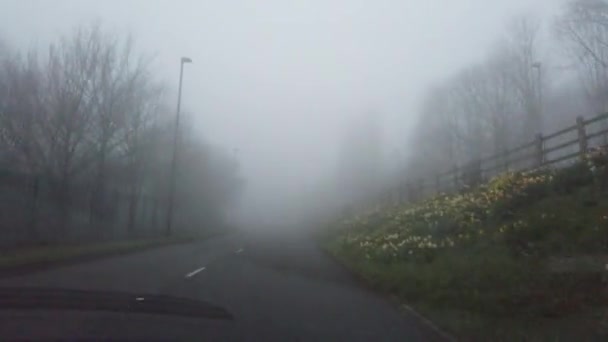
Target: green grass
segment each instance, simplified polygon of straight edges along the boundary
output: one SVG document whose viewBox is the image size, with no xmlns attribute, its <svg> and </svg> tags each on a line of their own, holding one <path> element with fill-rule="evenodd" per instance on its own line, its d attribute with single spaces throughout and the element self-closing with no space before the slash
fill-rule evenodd
<svg viewBox="0 0 608 342">
<path fill-rule="evenodd" d="M 608 312 L 594 292 L 589 292 L 589 297 L 577 296 L 576 286 L 587 281 L 596 282 L 589 274 L 577 275 L 553 275 L 542 271 L 540 264 L 526 260 L 513 260 L 504 253 L 493 251 L 460 251 L 444 255 L 429 263 L 402 262 L 387 264 L 372 262 L 348 255 L 334 245 L 328 248 L 343 264 L 356 273 L 375 290 L 396 296 L 401 302 L 408 304 L 449 333 L 465 341 L 547 341 L 594 340 L 608 333 L 605 325 Z M 590 286 L 588 291 L 599 290 L 597 286 Z"/>
<path fill-rule="evenodd" d="M 438 198 L 401 208 L 381 208 L 368 215 L 360 216 L 326 232 L 319 238 L 323 247 L 377 291 L 392 295 L 412 307 L 449 333 L 464 341 L 585 341 L 608 340 L 608 274 L 603 256 L 608 255 L 608 196 L 599 192 L 590 178 L 577 165 L 547 177 L 525 180 L 526 176 L 508 176 L 463 196 Z M 439 246 L 431 247 L 409 242 L 412 235 Z M 552 267 L 556 261 L 568 260 L 564 267 Z M 453 241 L 454 245 L 442 245 L 441 241 Z"/>
<path fill-rule="evenodd" d="M 34 265 L 56 263 L 92 257 L 118 254 L 151 248 L 174 244 L 190 242 L 208 237 L 202 235 L 200 236 L 179 236 L 168 238 L 153 238 L 99 243 L 64 245 L 57 245 L 16 250 L 11 251 L 0 254 L 0 271 L 4 269 L 12 269 Z"/>
<path fill-rule="evenodd" d="M 529 317 L 516 316 L 512 317 L 492 317 L 475 312 L 458 309 L 451 309 L 447 307 L 430 307 L 422 303 L 415 303 L 415 308 L 424 315 L 435 322 L 441 322 L 445 331 L 456 332 L 462 341 L 578 341 L 606 341 L 606 317 L 608 311 L 604 309 L 593 308 L 564 317 L 550 318 L 529 316 Z"/>
</svg>

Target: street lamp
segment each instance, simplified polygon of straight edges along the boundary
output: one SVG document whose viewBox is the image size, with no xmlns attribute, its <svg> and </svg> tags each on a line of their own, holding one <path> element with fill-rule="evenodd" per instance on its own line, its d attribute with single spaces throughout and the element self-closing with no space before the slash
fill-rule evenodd
<svg viewBox="0 0 608 342">
<path fill-rule="evenodd" d="M 175 122 L 173 141 L 173 152 L 172 156 L 170 178 L 169 199 L 167 217 L 166 235 L 170 236 L 172 232 L 172 220 L 174 204 L 176 176 L 177 161 L 178 143 L 179 128 L 181 103 L 182 87 L 184 64 L 193 62 L 189 57 L 181 57 L 178 93 L 177 108 Z"/>
<path fill-rule="evenodd" d="M 532 64 L 532 68 L 536 69 L 538 70 L 537 77 L 537 84 L 538 90 L 537 88 L 538 104 L 537 102 L 538 109 L 538 113 L 537 114 L 539 118 L 539 123 L 538 121 L 539 126 L 538 129 L 542 128 L 543 106 L 543 100 L 542 77 L 542 63 L 538 61 Z"/>
</svg>

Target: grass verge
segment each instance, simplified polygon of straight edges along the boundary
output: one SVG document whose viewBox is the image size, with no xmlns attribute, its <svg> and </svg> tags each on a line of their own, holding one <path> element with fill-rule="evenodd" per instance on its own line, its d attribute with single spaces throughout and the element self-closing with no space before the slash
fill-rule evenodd
<svg viewBox="0 0 608 342">
<path fill-rule="evenodd" d="M 461 341 L 603 341 L 608 337 L 608 307 L 599 294 L 598 280 L 587 274 L 554 275 L 544 272 L 538 272 L 537 266 L 508 259 L 495 252 L 481 251 L 447 254 L 429 263 L 398 262 L 389 264 L 379 263 L 356 257 L 335 244 L 325 244 L 326 250 L 374 290 L 397 298 L 397 300 L 410 306 L 450 335 Z M 503 272 L 495 272 L 498 268 Z"/>
<path fill-rule="evenodd" d="M 187 243 L 209 238 L 215 235 L 182 236 L 178 236 L 169 238 L 151 238 L 109 242 L 66 245 L 56 245 L 16 250 L 0 253 L 0 275 L 10 275 L 54 266 L 62 264 L 90 260 L 102 257 L 129 253 L 159 247 L 175 244 Z"/>
<path fill-rule="evenodd" d="M 608 263 L 608 197 L 592 174 L 584 169 L 583 163 L 564 170 L 504 175 L 477 189 L 454 195 L 441 195 L 426 201 L 405 206 L 376 208 L 368 213 L 348 218 L 318 237 L 322 246 L 375 290 L 397 297 L 459 340 L 466 341 L 608 341 L 608 275 L 604 266 Z"/>
</svg>

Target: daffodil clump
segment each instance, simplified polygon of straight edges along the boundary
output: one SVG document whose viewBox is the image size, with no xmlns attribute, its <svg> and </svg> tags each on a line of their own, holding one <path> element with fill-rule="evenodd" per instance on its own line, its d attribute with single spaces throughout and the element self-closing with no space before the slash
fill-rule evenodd
<svg viewBox="0 0 608 342">
<path fill-rule="evenodd" d="M 527 197 L 538 195 L 539 189 L 546 189 L 554 177 L 550 172 L 537 173 L 508 173 L 495 178 L 475 191 L 452 195 L 441 194 L 418 204 L 397 208 L 381 210 L 377 208 L 367 213 L 342 221 L 343 232 L 341 241 L 344 246 L 368 259 L 379 259 L 386 261 L 408 259 L 430 259 L 437 252 L 442 250 L 461 247 L 481 239 L 500 238 L 501 233 L 507 233 L 525 226 L 523 221 L 511 222 L 498 227 L 487 224 L 497 217 L 508 217 L 511 211 L 520 205 L 524 205 Z"/>
<path fill-rule="evenodd" d="M 597 277 L 580 272 L 554 273 L 550 267 L 555 260 L 586 255 L 605 255 L 608 248 L 608 153 L 591 150 L 583 162 L 577 161 L 566 168 L 528 172 L 511 172 L 496 177 L 483 186 L 456 194 L 441 194 L 422 202 L 387 208 L 378 207 L 342 221 L 338 229 L 328 232 L 327 249 L 376 288 L 393 294 L 407 302 L 442 313 L 436 316 L 438 322 L 460 311 L 474 314 L 487 320 L 482 324 L 490 326 L 504 317 L 545 317 L 549 315 L 562 315 L 576 303 L 582 309 L 608 300 L 603 294 L 603 284 Z M 589 285 L 598 291 L 581 291 L 580 284 Z M 478 338 L 476 325 L 471 331 Z M 604 185 L 607 192 L 598 191 Z"/>
<path fill-rule="evenodd" d="M 384 262 L 407 260 L 428 260 L 444 250 L 491 244 L 501 244 L 519 255 L 529 252 L 530 241 L 545 239 L 550 234 L 556 235 L 549 239 L 564 240 L 565 232 L 578 239 L 587 227 L 599 227 L 598 231 L 608 227 L 608 223 L 604 216 L 608 217 L 608 211 L 604 212 L 604 203 L 595 209 L 585 207 L 586 200 L 573 195 L 583 189 L 596 189 L 599 183 L 608 189 L 608 149 L 591 149 L 585 158 L 585 162 L 576 162 L 570 167 L 558 170 L 540 170 L 524 172 L 509 172 L 496 177 L 478 188 L 456 194 L 439 194 L 423 202 L 388 208 L 379 206 L 343 221 L 338 239 L 342 247 L 371 261 L 376 260 Z M 590 241 L 603 239 L 603 235 L 594 232 L 585 238 Z M 556 250 L 565 250 L 558 244 L 567 245 L 566 240 L 559 243 L 552 242 Z M 597 177 L 606 177 L 605 181 L 597 182 Z"/>
<path fill-rule="evenodd" d="M 597 147 L 595 148 L 591 148 L 587 154 L 585 155 L 585 159 L 588 167 L 591 172 L 595 174 L 601 173 L 606 171 L 606 167 L 608 167 L 608 147 Z"/>
</svg>

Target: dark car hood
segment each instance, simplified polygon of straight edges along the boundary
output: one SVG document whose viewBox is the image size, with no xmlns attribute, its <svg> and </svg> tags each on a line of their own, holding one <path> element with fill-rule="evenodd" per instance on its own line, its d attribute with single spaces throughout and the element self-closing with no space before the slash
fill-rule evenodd
<svg viewBox="0 0 608 342">
<path fill-rule="evenodd" d="M 224 309 L 206 302 L 157 294 L 136 294 L 120 292 L 92 291 L 80 290 L 28 287 L 30 288 L 0 288 L 0 310 L 15 309 L 30 309 L 104 311 L 132 313 L 160 314 L 164 315 L 198 317 L 223 320 L 232 320 L 233 316 Z"/>
</svg>

